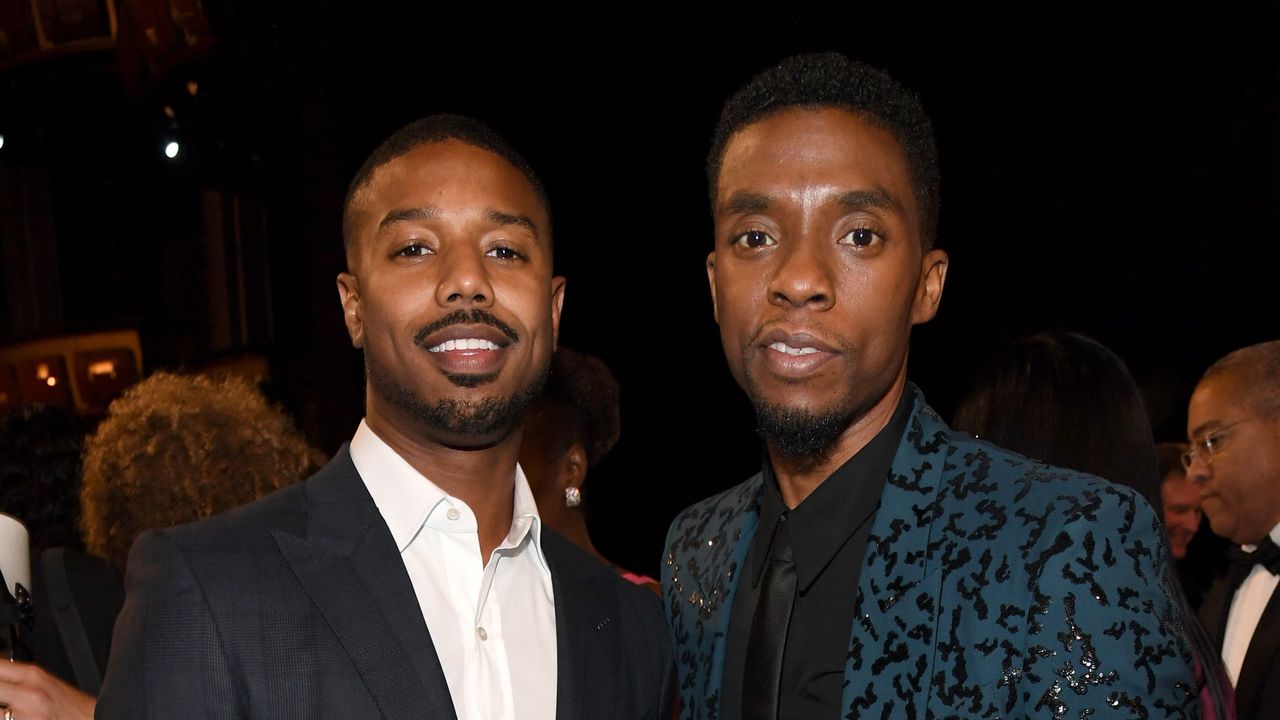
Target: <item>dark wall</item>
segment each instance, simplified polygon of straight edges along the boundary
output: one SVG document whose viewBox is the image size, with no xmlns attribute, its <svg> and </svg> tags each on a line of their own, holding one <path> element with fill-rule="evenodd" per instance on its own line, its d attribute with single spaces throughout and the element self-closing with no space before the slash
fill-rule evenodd
<svg viewBox="0 0 1280 720">
<path fill-rule="evenodd" d="M 617 371 L 623 390 L 623 439 L 590 483 L 595 532 L 604 551 L 636 569 L 654 572 L 663 529 L 679 507 L 741 479 L 759 464 L 748 407 L 724 369 L 703 271 L 711 233 L 702 163 L 721 102 L 751 74 L 795 51 L 835 49 L 885 67 L 919 92 L 936 125 L 942 159 L 943 203 L 939 244 L 953 255 L 941 316 L 916 332 L 911 374 L 945 416 L 994 342 L 1028 332 L 1059 327 L 1089 333 L 1122 354 L 1146 389 L 1159 438 L 1180 437 L 1185 403 L 1198 372 L 1229 349 L 1280 336 L 1280 290 L 1272 275 L 1280 255 L 1280 52 L 1273 36 L 1280 18 L 1275 4 L 794 4 L 388 5 L 232 3 L 208 5 L 216 48 L 140 96 L 123 92 L 109 55 L 50 60 L 0 74 L 0 120 L 32 131 L 26 145 L 10 132 L 0 163 L 34 163 L 49 172 L 53 209 L 39 218 L 56 238 L 60 316 L 37 331 L 140 326 L 150 367 L 178 365 L 246 346 L 271 354 L 277 392 L 320 446 L 330 451 L 348 437 L 362 413 L 362 368 L 341 324 L 333 278 L 342 267 L 339 219 L 345 184 L 369 149 L 404 122 L 438 110 L 472 114 L 495 125 L 542 171 L 553 198 L 559 271 L 569 278 L 562 341 L 602 357 Z M 227 310 L 209 301 L 210 263 L 229 263 L 253 279 L 239 312 L 270 317 L 239 334 L 225 332 Z M 211 209 L 235 204 L 246 261 L 210 238 Z M 161 156 L 165 103 L 175 109 L 184 150 L 175 162 Z M 6 339 L 31 331 L 8 322 Z"/>
</svg>

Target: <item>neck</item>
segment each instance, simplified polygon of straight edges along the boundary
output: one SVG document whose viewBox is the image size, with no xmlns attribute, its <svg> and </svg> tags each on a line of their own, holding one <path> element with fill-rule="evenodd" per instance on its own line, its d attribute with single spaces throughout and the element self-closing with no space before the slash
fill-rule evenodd
<svg viewBox="0 0 1280 720">
<path fill-rule="evenodd" d="M 867 445 L 892 419 L 905 388 L 905 372 L 902 372 L 886 394 L 869 409 L 852 422 L 829 451 L 816 458 L 798 458 L 777 453 L 772 447 L 768 447 L 768 455 L 774 471 L 782 498 L 787 507 L 794 509 L 838 469 Z"/>
<path fill-rule="evenodd" d="M 520 444 L 519 427 L 491 444 L 474 447 L 455 447 L 407 433 L 399 426 L 389 422 L 370 408 L 365 420 L 372 431 L 417 471 L 446 493 L 465 502 L 476 516 L 482 561 L 486 563 L 492 552 L 505 538 L 510 530 L 514 509 L 514 479 Z"/>
<path fill-rule="evenodd" d="M 607 565 L 612 565 L 594 545 L 589 535 L 584 514 L 577 509 L 568 509 L 557 519 L 554 530 L 585 550 L 601 562 Z"/>
</svg>

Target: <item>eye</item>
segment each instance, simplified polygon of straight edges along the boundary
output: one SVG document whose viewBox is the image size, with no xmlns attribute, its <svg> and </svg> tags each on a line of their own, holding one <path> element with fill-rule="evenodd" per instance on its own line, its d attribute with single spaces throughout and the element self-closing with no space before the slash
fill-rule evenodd
<svg viewBox="0 0 1280 720">
<path fill-rule="evenodd" d="M 497 246 L 486 252 L 487 256 L 496 258 L 500 260 L 510 261 L 524 259 L 524 256 L 513 248 L 506 246 Z"/>
<path fill-rule="evenodd" d="M 872 229 L 867 227 L 862 227 L 853 230 L 843 236 L 838 240 L 838 244 L 848 245 L 861 249 L 869 248 L 883 243 L 883 237 L 878 233 Z"/>
<path fill-rule="evenodd" d="M 1201 444 L 1207 453 L 1211 455 L 1215 453 L 1220 442 L 1221 443 L 1222 435 L 1208 434 L 1202 439 Z"/>
<path fill-rule="evenodd" d="M 414 258 L 421 257 L 426 255 L 433 254 L 432 250 L 423 243 L 413 242 L 398 250 L 395 254 L 397 256 Z"/>
<path fill-rule="evenodd" d="M 753 230 L 742 233 L 733 239 L 733 244 L 744 249 L 753 249 L 775 245 L 777 241 L 766 233 L 758 230 Z"/>
</svg>

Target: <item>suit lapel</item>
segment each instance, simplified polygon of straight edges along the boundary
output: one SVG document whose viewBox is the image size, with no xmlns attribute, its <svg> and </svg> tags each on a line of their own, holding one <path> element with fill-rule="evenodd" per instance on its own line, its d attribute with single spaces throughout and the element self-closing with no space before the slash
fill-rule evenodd
<svg viewBox="0 0 1280 720">
<path fill-rule="evenodd" d="M 427 717 L 456 718 L 446 682 L 415 593 L 391 535 L 355 469 L 345 446 L 328 466 L 307 482 L 309 518 L 306 539 L 279 531 L 274 533 L 277 545 L 307 593 L 335 633 L 384 716 L 390 720 Z"/>
<path fill-rule="evenodd" d="M 669 537 L 668 553 L 662 568 L 665 610 L 676 655 L 677 674 L 683 680 L 679 690 L 683 718 L 719 718 L 728 626 L 741 571 L 758 524 L 758 510 L 763 475 L 757 474 L 720 497 L 712 505 L 684 518 Z"/>
<path fill-rule="evenodd" d="M 556 720 L 571 720 L 584 717 L 607 717 L 614 706 L 616 676 L 610 670 L 616 665 L 619 649 L 619 608 L 613 595 L 599 586 L 601 578 L 593 576 L 576 555 L 581 552 L 562 537 L 544 527 L 542 531 L 542 548 L 552 575 L 556 616 L 557 648 L 557 691 Z"/>
<path fill-rule="evenodd" d="M 1252 712 L 1252 706 L 1263 687 L 1268 671 L 1280 652 L 1280 587 L 1276 587 L 1270 598 L 1251 638 L 1241 670 L 1236 689 L 1237 707 L 1242 717 L 1260 716 Z"/>
<path fill-rule="evenodd" d="M 1220 576 L 1214 581 L 1209 590 L 1198 614 L 1203 627 L 1213 641 L 1217 649 L 1221 651 L 1225 635 L 1225 631 L 1230 605 L 1235 589 L 1232 585 L 1229 573 Z"/>
<path fill-rule="evenodd" d="M 914 407 L 903 439 L 899 445 L 873 523 L 861 569 L 855 617 L 845 671 L 843 706 L 855 716 L 879 717 L 885 714 L 923 716 L 925 709 L 892 706 L 901 690 L 914 690 L 914 695 L 923 696 L 932 675 L 931 664 L 935 639 L 931 633 L 918 633 L 908 642 L 907 631 L 924 623 L 933 628 L 933 618 L 925 614 L 921 607 L 936 607 L 936 603 L 919 603 L 920 595 L 937 595 L 941 574 L 927 581 L 928 545 L 944 468 L 950 448 L 947 427 L 926 404 L 913 385 L 906 391 L 914 394 Z M 892 678 L 897 668 L 903 668 L 902 675 L 919 679 L 920 687 L 896 689 L 875 684 L 877 677 Z"/>
</svg>

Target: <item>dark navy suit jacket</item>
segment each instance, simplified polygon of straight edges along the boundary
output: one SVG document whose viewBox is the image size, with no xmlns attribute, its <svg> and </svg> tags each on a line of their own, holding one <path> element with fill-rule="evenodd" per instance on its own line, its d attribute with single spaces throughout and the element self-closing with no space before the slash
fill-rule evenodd
<svg viewBox="0 0 1280 720">
<path fill-rule="evenodd" d="M 391 535 L 344 448 L 333 461 L 309 480 L 226 514 L 193 524 L 144 534 L 130 552 L 125 604 L 117 623 L 112 652 L 95 716 L 112 720 L 229 718 L 316 719 L 384 718 L 394 720 L 456 717 L 444 676 L 410 580 Z M 672 701 L 672 659 L 659 604 L 650 592 L 626 582 L 564 538 L 544 528 L 541 544 L 553 577 L 558 645 L 557 720 L 585 718 L 670 718 Z"/>
<path fill-rule="evenodd" d="M 897 451 L 875 515 L 861 569 L 841 705 L 831 718 L 1199 718 L 1190 652 L 1172 604 L 1164 569 L 1169 561 L 1162 530 L 1151 508 L 1133 491 L 1084 474 L 1050 467 L 951 431 L 912 386 L 913 413 Z M 670 527 L 662 578 L 667 617 L 675 647 L 683 718 L 719 718 L 729 614 L 755 529 L 762 481 L 760 475 L 684 511 Z"/>
</svg>

